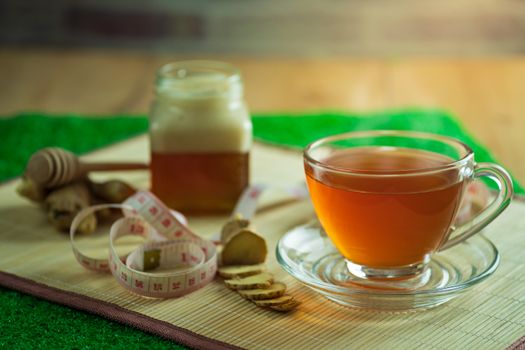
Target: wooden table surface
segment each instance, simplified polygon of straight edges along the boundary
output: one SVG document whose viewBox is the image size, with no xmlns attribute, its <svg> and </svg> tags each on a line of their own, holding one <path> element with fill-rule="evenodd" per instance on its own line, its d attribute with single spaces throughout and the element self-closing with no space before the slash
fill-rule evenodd
<svg viewBox="0 0 525 350">
<path fill-rule="evenodd" d="M 491 149 L 497 158 L 523 182 L 525 182 L 525 57 L 478 59 L 428 58 L 365 59 L 337 58 L 245 58 L 222 56 L 205 58 L 225 60 L 237 65 L 243 73 L 247 100 L 252 111 L 300 111 L 326 109 L 362 111 L 412 106 L 444 108 L 456 115 L 477 138 Z M 35 110 L 51 112 L 71 112 L 95 114 L 130 113 L 146 113 L 152 97 L 153 79 L 156 69 L 163 64 L 176 59 L 189 58 L 164 54 L 145 54 L 111 51 L 2 49 L 0 53 L 0 115 L 6 115 L 25 110 Z"/>
</svg>

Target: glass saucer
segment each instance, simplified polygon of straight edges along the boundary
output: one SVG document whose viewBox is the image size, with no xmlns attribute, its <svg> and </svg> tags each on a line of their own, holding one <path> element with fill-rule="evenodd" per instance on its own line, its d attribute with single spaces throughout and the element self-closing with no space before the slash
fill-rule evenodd
<svg viewBox="0 0 525 350">
<path fill-rule="evenodd" d="M 353 282 L 346 270 L 346 263 L 318 223 L 311 223 L 293 229 L 285 234 L 278 243 L 276 250 L 277 260 L 284 269 L 299 281 L 333 301 L 351 307 L 376 310 L 403 311 L 435 307 L 448 301 L 466 291 L 492 274 L 496 269 L 500 260 L 500 255 L 493 243 L 480 233 L 466 241 L 444 251 L 434 254 L 428 266 L 426 282 L 416 288 L 407 290 L 365 286 Z"/>
</svg>

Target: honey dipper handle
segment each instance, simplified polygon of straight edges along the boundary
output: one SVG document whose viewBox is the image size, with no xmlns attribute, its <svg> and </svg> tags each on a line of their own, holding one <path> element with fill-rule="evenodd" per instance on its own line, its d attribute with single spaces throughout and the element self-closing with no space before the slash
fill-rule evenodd
<svg viewBox="0 0 525 350">
<path fill-rule="evenodd" d="M 121 163 L 117 162 L 105 163 L 85 163 L 81 162 L 79 165 L 80 173 L 84 173 L 83 174 L 94 171 L 112 171 L 135 170 L 139 170 L 148 169 L 149 165 L 145 163 Z"/>
</svg>

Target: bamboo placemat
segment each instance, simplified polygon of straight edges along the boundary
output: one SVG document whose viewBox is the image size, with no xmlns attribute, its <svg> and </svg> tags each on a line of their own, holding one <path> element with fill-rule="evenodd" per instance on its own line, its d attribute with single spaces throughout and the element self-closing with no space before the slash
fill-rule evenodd
<svg viewBox="0 0 525 350">
<path fill-rule="evenodd" d="M 339 348 L 396 349 L 429 348 L 446 349 L 455 348 L 504 349 L 525 334 L 525 241 L 522 235 L 525 225 L 525 203 L 517 201 L 494 223 L 486 231 L 486 235 L 496 244 L 502 255 L 501 265 L 491 278 L 449 303 L 428 311 L 407 313 L 382 313 L 349 309 L 327 300 L 298 283 L 277 265 L 273 252 L 278 238 L 289 229 L 310 219 L 314 212 L 307 201 L 272 207 L 279 191 L 268 194 L 262 204 L 263 210 L 256 215 L 255 224 L 268 240 L 270 253 L 268 267 L 275 277 L 288 285 L 291 294 L 303 302 L 299 310 L 290 314 L 280 314 L 260 309 L 225 288 L 219 280 L 196 292 L 178 299 L 158 300 L 141 298 L 122 289 L 110 275 L 94 273 L 83 269 L 74 259 L 67 236 L 56 232 L 47 225 L 43 211 L 15 195 L 15 182 L 0 186 L 0 270 L 6 272 L 0 278 L 0 283 L 59 302 L 104 315 L 196 347 L 215 348 L 231 345 L 253 349 L 334 349 Z M 298 153 L 256 144 L 252 158 L 252 181 L 280 185 L 295 184 L 303 180 L 301 155 Z M 90 155 L 92 159 L 147 160 L 147 138 L 141 137 Z M 190 226 L 204 236 L 210 236 L 219 228 L 225 217 L 190 218 Z M 142 188 L 147 188 L 149 179 L 146 172 L 112 174 L 124 178 Z M 92 247 L 105 247 L 107 236 L 99 235 L 79 243 Z M 57 294 L 47 291 L 45 286 L 30 284 L 30 280 L 65 292 Z"/>
</svg>

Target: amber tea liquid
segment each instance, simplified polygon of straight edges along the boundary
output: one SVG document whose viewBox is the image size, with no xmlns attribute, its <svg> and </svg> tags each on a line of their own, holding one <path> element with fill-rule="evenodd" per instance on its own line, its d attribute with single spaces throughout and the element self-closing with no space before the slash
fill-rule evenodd
<svg viewBox="0 0 525 350">
<path fill-rule="evenodd" d="M 413 170 L 434 168 L 454 162 L 451 158 L 438 154 L 420 150 L 389 147 L 360 147 L 335 151 L 321 162 L 326 165 L 351 170 L 353 174 L 331 171 L 305 164 L 308 184 L 312 200 L 321 223 L 333 242 L 344 257 L 354 263 L 371 267 L 384 268 L 404 266 L 422 262 L 429 253 L 435 251 L 445 239 L 458 208 L 463 190 L 463 181 L 459 180 L 458 169 L 436 172 L 414 173 Z M 407 172 L 407 176 L 385 176 L 385 174 L 402 174 Z"/>
<path fill-rule="evenodd" d="M 249 153 L 226 152 L 220 153 L 168 153 L 152 152 L 151 159 L 152 191 L 171 208 L 190 214 L 227 213 L 231 211 L 240 195 L 249 183 Z"/>
</svg>

